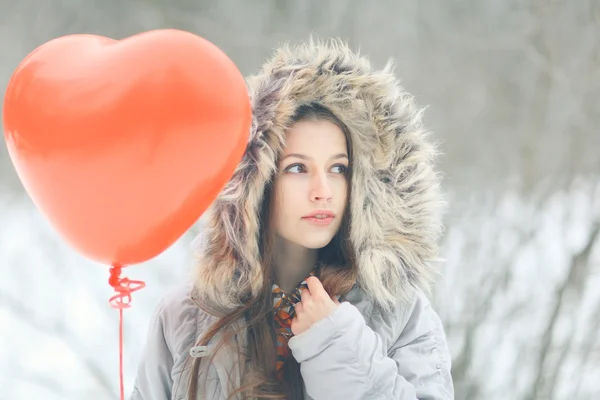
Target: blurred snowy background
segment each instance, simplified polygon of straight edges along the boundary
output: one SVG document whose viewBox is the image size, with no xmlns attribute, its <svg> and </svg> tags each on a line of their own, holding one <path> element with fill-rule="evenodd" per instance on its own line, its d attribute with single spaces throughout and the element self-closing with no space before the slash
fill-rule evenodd
<svg viewBox="0 0 600 400">
<path fill-rule="evenodd" d="M 321 0 L 219 1 L 193 0 L 0 0 L 0 89 L 3 94 L 12 71 L 31 50 L 50 39 L 70 33 L 95 33 L 117 38 L 156 28 L 179 28 L 199 34 L 222 48 L 245 74 L 253 73 L 280 42 L 304 40 L 311 31 L 324 37 L 339 36 L 371 57 L 374 64 L 381 67 L 390 56 L 397 60 L 397 73 L 421 105 L 427 105 L 427 125 L 443 140 L 445 185 L 450 205 L 443 246 L 447 261 L 433 300 L 446 326 L 454 361 L 453 371 L 457 399 L 587 400 L 600 398 L 600 128 L 600 3 L 596 0 L 405 0 L 399 1 Z M 30 202 L 16 176 L 3 142 L 0 152 L 0 400 L 118 399 L 118 312 L 109 307 L 108 268 L 86 260 L 67 247 Z M 125 312 L 125 389 L 130 392 L 151 312 L 166 289 L 185 278 L 192 264 L 190 245 L 196 226 L 165 253 L 146 264 L 127 268 L 124 276 L 147 281 L 147 288 L 134 294 L 133 307 Z"/>
</svg>

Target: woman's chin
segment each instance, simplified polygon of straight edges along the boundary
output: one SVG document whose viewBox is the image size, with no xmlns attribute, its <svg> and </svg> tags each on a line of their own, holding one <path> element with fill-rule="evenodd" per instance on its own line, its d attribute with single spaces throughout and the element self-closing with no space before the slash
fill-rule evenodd
<svg viewBox="0 0 600 400">
<path fill-rule="evenodd" d="M 302 240 L 299 244 L 306 248 L 311 249 L 320 249 L 328 245 L 331 241 L 333 237 L 333 235 L 326 235 L 328 236 L 318 237 L 313 236 L 309 238 L 311 239 L 306 240 L 306 239 Z"/>
</svg>

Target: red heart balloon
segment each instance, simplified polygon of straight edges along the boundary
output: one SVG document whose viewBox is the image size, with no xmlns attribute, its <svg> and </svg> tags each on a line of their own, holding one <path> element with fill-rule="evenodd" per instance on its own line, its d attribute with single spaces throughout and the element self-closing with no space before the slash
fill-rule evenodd
<svg viewBox="0 0 600 400">
<path fill-rule="evenodd" d="M 244 78 L 231 60 L 213 44 L 191 33 L 175 30 L 157 30 L 143 33 L 118 41 L 94 35 L 69 35 L 49 41 L 36 49 L 23 60 L 14 73 L 8 85 L 3 112 L 6 144 L 17 173 L 30 197 L 66 241 L 85 256 L 106 264 L 131 265 L 151 259 L 166 249 L 197 221 L 231 176 L 245 149 L 250 129 L 251 111 Z"/>
</svg>

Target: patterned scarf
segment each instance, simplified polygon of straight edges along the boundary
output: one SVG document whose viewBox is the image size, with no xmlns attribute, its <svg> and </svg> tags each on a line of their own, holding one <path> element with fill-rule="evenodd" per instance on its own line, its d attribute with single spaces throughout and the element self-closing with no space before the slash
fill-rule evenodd
<svg viewBox="0 0 600 400">
<path fill-rule="evenodd" d="M 283 377 L 283 366 L 289 354 L 288 340 L 293 336 L 291 328 L 291 323 L 295 315 L 295 304 L 301 301 L 301 291 L 308 288 L 306 280 L 311 276 L 316 276 L 315 271 L 312 271 L 306 279 L 288 296 L 284 292 L 277 284 L 273 284 L 272 289 L 272 293 L 274 308 L 274 318 L 278 326 L 275 328 L 277 352 L 276 366 L 277 376 L 280 381 Z"/>
</svg>

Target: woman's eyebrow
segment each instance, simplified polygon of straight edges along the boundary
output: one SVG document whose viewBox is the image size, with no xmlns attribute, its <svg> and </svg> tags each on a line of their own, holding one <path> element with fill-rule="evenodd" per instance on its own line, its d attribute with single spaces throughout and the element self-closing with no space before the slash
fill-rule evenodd
<svg viewBox="0 0 600 400">
<path fill-rule="evenodd" d="M 306 160 L 311 160 L 312 158 L 308 156 L 302 154 L 296 153 L 292 153 L 285 156 L 281 159 L 282 161 L 288 158 L 294 157 Z M 345 153 L 340 153 L 333 156 L 329 158 L 331 159 L 348 158 L 348 155 Z"/>
<path fill-rule="evenodd" d="M 296 153 L 292 153 L 285 156 L 281 159 L 282 161 L 286 159 L 286 158 L 290 158 L 293 157 L 307 160 L 311 158 L 310 157 L 300 154 Z"/>
<path fill-rule="evenodd" d="M 341 153 L 337 154 L 331 157 L 330 159 L 349 158 L 347 157 L 349 156 L 345 153 Z"/>
</svg>

